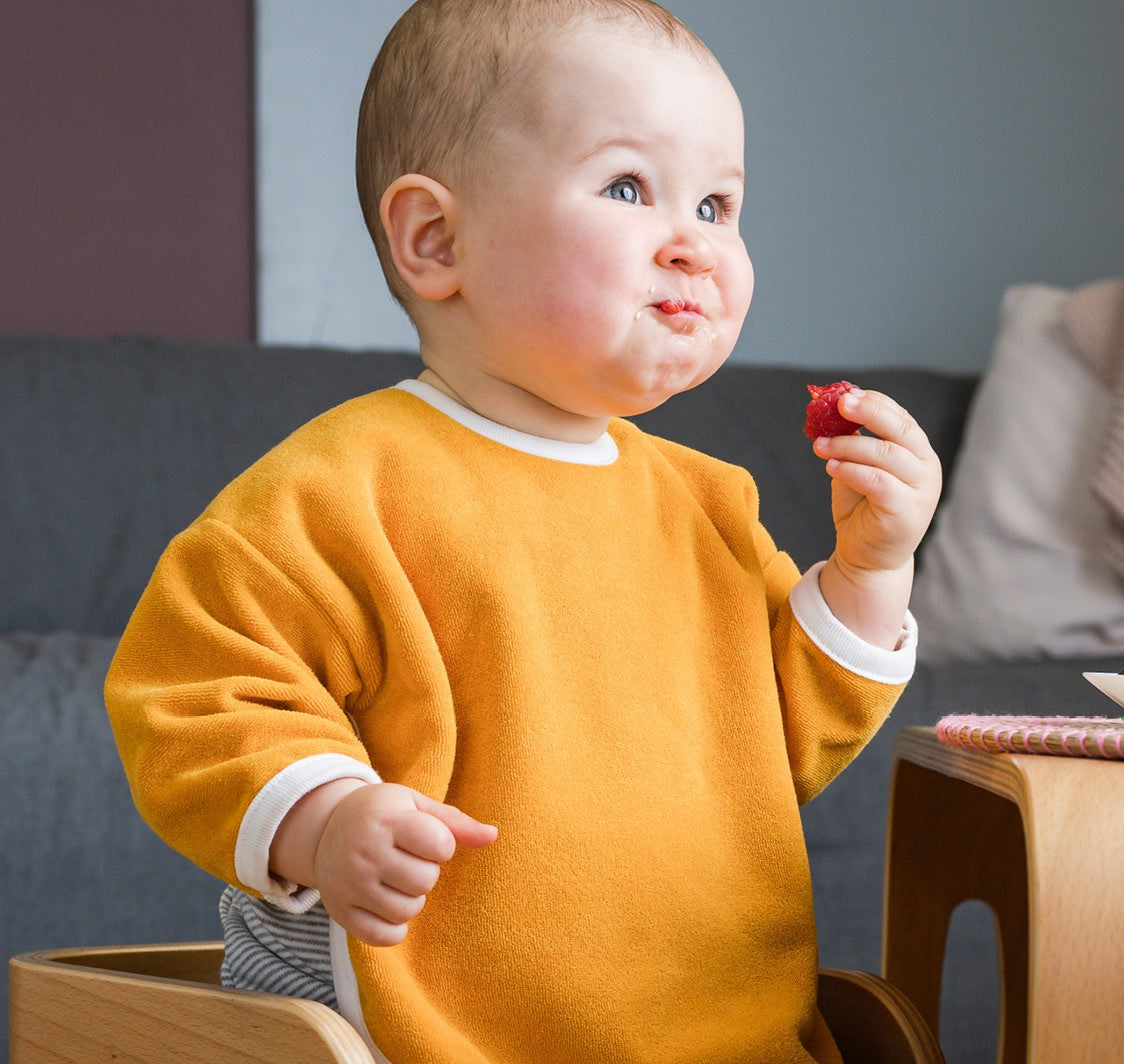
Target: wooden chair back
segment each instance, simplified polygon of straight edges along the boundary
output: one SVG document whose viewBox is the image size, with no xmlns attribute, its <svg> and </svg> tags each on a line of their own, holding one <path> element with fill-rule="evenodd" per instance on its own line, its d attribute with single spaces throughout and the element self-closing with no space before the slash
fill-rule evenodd
<svg viewBox="0 0 1124 1064">
<path fill-rule="evenodd" d="M 10 961 L 10 1064 L 107 1064 L 122 1060 L 163 1064 L 169 1060 L 205 1064 L 376 1064 L 361 1036 L 336 1011 L 312 1001 L 227 989 L 219 984 L 222 942 L 61 950 L 20 955 Z M 847 1064 L 945 1064 L 939 1047 L 911 1002 L 882 979 L 872 974 L 821 969 L 819 989 L 820 1006 Z"/>
</svg>

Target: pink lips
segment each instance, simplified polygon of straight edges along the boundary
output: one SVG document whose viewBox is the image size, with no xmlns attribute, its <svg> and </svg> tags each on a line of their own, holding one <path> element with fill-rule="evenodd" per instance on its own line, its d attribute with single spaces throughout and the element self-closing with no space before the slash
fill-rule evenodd
<svg viewBox="0 0 1124 1064">
<path fill-rule="evenodd" d="M 701 313 L 701 308 L 682 299 L 674 298 L 676 299 L 666 299 L 655 305 L 659 310 L 668 315 L 672 316 L 686 312 L 697 314 Z"/>
</svg>

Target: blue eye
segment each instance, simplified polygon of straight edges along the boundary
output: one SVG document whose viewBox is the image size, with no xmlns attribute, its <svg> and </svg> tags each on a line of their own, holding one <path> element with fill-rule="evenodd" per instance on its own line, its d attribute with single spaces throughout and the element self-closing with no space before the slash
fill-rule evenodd
<svg viewBox="0 0 1124 1064">
<path fill-rule="evenodd" d="M 713 197 L 703 200 L 699 205 L 696 212 L 698 218 L 703 221 L 710 223 L 714 223 L 718 221 L 721 214 L 719 206 L 715 201 Z"/>
<path fill-rule="evenodd" d="M 604 191 L 602 195 L 608 198 L 633 205 L 641 203 L 641 195 L 637 182 L 631 177 L 622 177 L 613 181 Z"/>
<path fill-rule="evenodd" d="M 739 207 L 739 202 L 736 197 L 726 194 L 715 194 L 708 197 L 700 203 L 696 210 L 696 214 L 699 219 L 709 223 L 732 222 L 736 221 Z"/>
</svg>

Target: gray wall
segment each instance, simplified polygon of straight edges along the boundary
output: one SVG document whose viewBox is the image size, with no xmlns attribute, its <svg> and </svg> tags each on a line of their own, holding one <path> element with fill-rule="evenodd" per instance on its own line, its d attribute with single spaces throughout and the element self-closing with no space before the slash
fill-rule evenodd
<svg viewBox="0 0 1124 1064">
<path fill-rule="evenodd" d="M 785 364 L 923 365 L 955 370 L 980 368 L 989 354 L 1000 293 L 1008 284 L 1033 281 L 1069 285 L 1124 272 L 1124 5 L 1118 0 L 935 0 L 812 2 L 807 0 L 671 0 L 669 5 L 711 45 L 739 90 L 746 111 L 749 190 L 743 230 L 758 273 L 758 288 L 735 358 Z M 336 0 L 317 6 L 301 0 L 260 0 L 258 7 L 259 327 L 263 340 L 391 347 L 415 342 L 408 324 L 388 300 L 356 206 L 352 180 L 354 115 L 366 72 L 384 32 L 406 5 L 402 0 Z"/>
</svg>

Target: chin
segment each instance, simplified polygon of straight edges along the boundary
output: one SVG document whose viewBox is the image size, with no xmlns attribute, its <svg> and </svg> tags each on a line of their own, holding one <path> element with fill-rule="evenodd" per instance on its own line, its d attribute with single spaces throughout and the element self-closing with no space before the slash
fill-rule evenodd
<svg viewBox="0 0 1124 1064">
<path fill-rule="evenodd" d="M 660 374 L 649 383 L 645 408 L 634 412 L 642 413 L 655 408 L 674 396 L 689 391 L 710 379 L 726 361 L 726 356 L 700 366 L 698 359 L 685 360 L 681 363 L 666 366 Z"/>
<path fill-rule="evenodd" d="M 677 386 L 654 389 L 644 395 L 634 395 L 629 399 L 619 404 L 615 416 L 628 417 L 643 414 L 655 409 L 676 396 L 688 391 L 707 380 L 714 373 L 711 372 Z"/>
<path fill-rule="evenodd" d="M 698 349 L 687 349 L 664 356 L 657 364 L 650 360 L 643 365 L 621 366 L 622 371 L 615 379 L 602 377 L 602 401 L 594 401 L 586 412 L 590 416 L 607 416 L 628 417 L 645 413 L 658 407 L 675 396 L 693 389 L 713 376 L 726 360 L 730 352 L 722 352 L 718 358 L 713 352 L 707 352 L 711 357 L 700 359 Z"/>
</svg>

